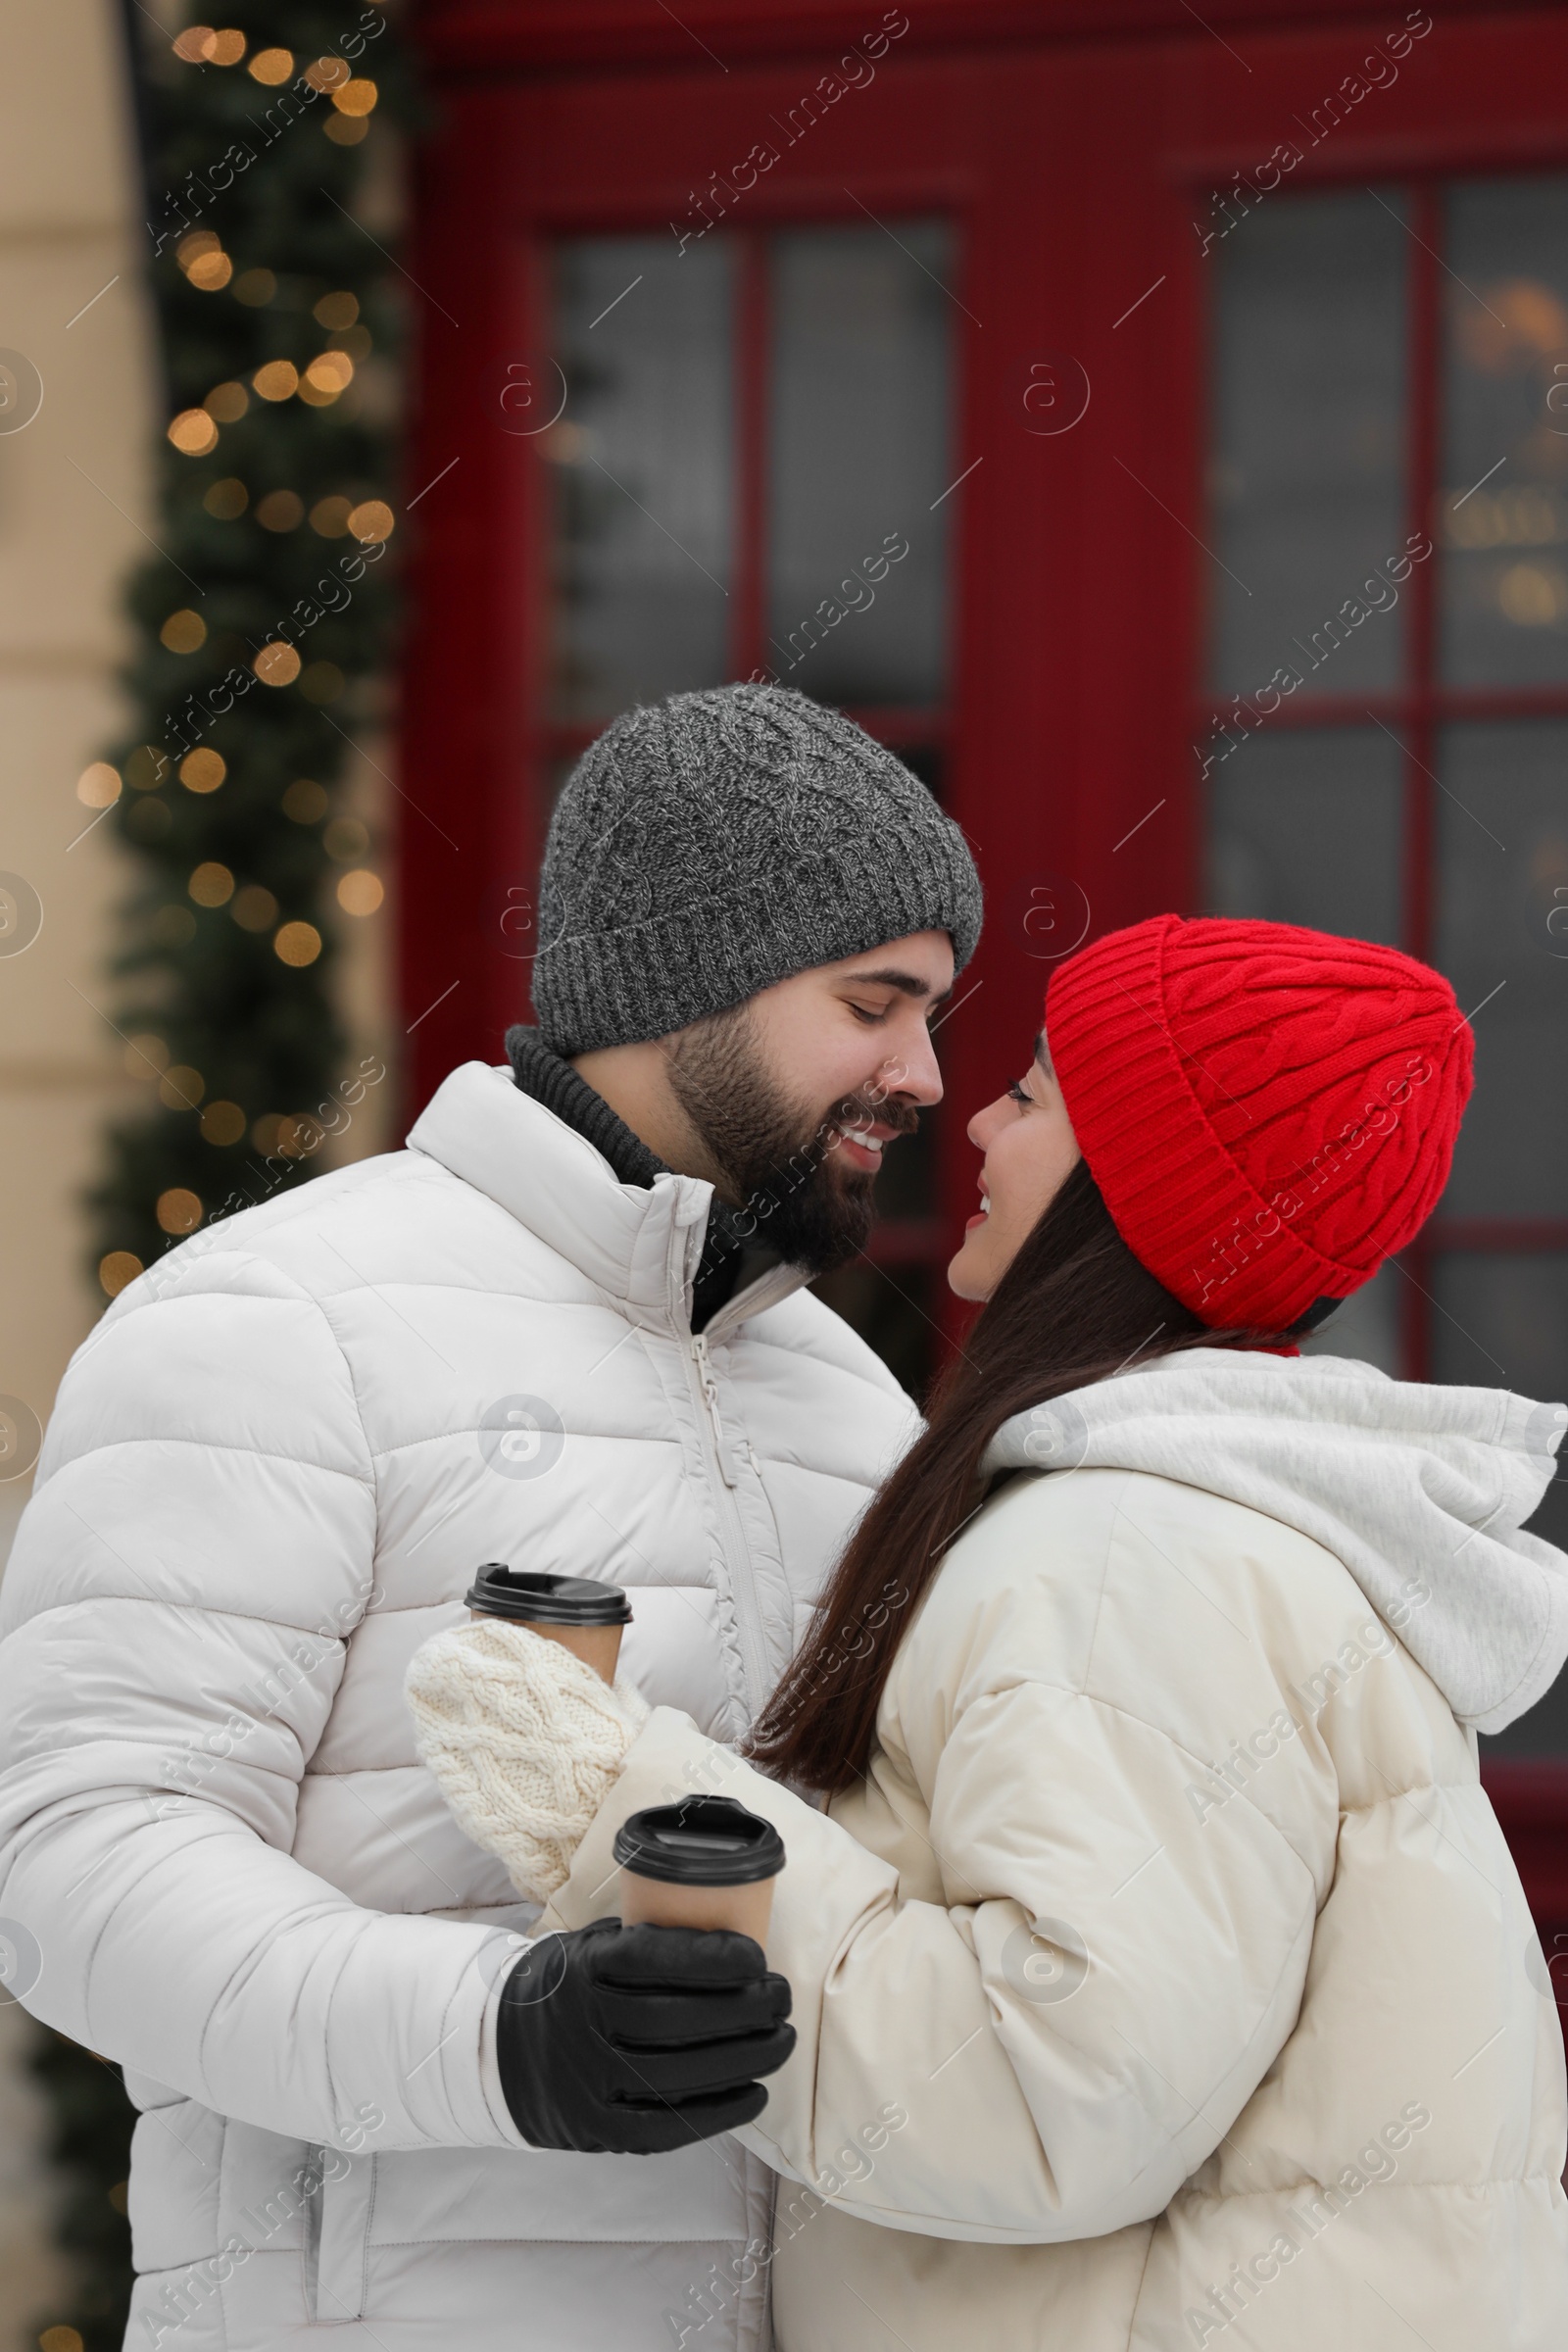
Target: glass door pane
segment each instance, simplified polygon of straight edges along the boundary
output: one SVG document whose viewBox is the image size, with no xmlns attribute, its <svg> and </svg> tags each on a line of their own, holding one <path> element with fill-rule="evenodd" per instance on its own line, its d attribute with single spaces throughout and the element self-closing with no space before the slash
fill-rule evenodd
<svg viewBox="0 0 1568 2352">
<path fill-rule="evenodd" d="M 722 683 L 728 674 L 729 608 L 734 546 L 733 245 L 720 235 L 679 251 L 663 236 L 566 239 L 556 251 L 557 352 L 567 387 L 564 415 L 539 438 L 556 474 L 553 719 L 605 721 L 626 708 L 675 691 Z"/>
<path fill-rule="evenodd" d="M 1206 827 L 1208 866 L 1205 912 L 1288 922 L 1372 941 L 1399 944 L 1401 747 L 1392 732 L 1368 728 L 1313 728 L 1253 735 L 1225 759 L 1211 745 Z"/>
<path fill-rule="evenodd" d="M 1435 959 L 1451 981 L 1474 1025 L 1476 1081 L 1443 1205 L 1446 1216 L 1568 1218 L 1568 720 L 1452 725 L 1441 739 L 1438 833 L 1438 922 Z"/>
<path fill-rule="evenodd" d="M 781 681 L 837 705 L 936 705 L 947 693 L 949 487 L 953 480 L 952 388 L 955 304 L 950 294 L 955 243 L 946 222 L 895 220 L 888 225 L 784 231 L 771 241 L 772 320 L 767 659 Z"/>
<path fill-rule="evenodd" d="M 1405 536 L 1405 286 L 1409 247 L 1397 189 L 1265 202 L 1217 245 L 1211 488 L 1216 551 L 1225 570 L 1210 573 L 1214 612 L 1209 676 L 1219 690 L 1250 694 L 1266 687 L 1282 664 L 1297 672 L 1299 692 L 1341 694 L 1395 685 L 1399 675 L 1402 633 L 1396 583 L 1363 589 L 1402 549 Z M 1353 599 L 1364 615 L 1357 623 L 1345 610 Z"/>
<path fill-rule="evenodd" d="M 1552 178 L 1456 187 L 1447 198 L 1446 361 L 1444 399 L 1446 441 L 1440 514 L 1445 545 L 1441 670 L 1447 683 L 1508 685 L 1568 681 L 1568 179 Z"/>
<path fill-rule="evenodd" d="M 1568 1217 L 1568 719 L 1450 725 L 1442 736 L 1438 834 L 1438 958 L 1474 1020 L 1476 1080 L 1441 1213 L 1507 1228 L 1509 1220 L 1531 1220 L 1539 1233 Z M 1568 1253 L 1559 1249 L 1467 1248 L 1441 1250 L 1434 1262 L 1433 1376 L 1441 1380 L 1503 1386 L 1546 1401 L 1568 1396 Z M 1568 1544 L 1568 1485 L 1560 1474 L 1532 1525 L 1549 1540 Z M 1557 1725 L 1552 1737 L 1568 1746 L 1568 1690 L 1536 1712 Z M 1541 1731 L 1532 1714 L 1530 1740 Z"/>
<path fill-rule="evenodd" d="M 869 712 L 897 709 L 891 741 L 938 795 L 948 675 L 956 331 L 962 315 L 951 293 L 957 243 L 948 222 L 893 217 L 886 223 L 717 230 L 677 250 L 666 235 L 566 237 L 554 248 L 555 349 L 567 387 L 564 414 L 537 438 L 552 474 L 552 668 L 546 725 L 546 796 L 552 798 L 585 739 L 623 708 L 758 669 L 821 701 Z M 930 1116 L 892 1156 L 879 1193 L 881 1227 L 868 1255 L 821 1287 L 912 1390 L 922 1390 L 936 1353 L 938 1231 L 935 1143 Z"/>
</svg>

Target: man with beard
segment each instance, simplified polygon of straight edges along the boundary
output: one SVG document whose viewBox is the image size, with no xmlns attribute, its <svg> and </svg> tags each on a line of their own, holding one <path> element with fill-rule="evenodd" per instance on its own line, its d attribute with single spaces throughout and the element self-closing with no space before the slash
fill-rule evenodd
<svg viewBox="0 0 1568 2352">
<path fill-rule="evenodd" d="M 862 1244 L 881 1152 L 942 1093 L 926 1025 L 977 938 L 980 890 L 962 838 L 908 770 L 845 719 L 783 690 L 734 686 L 627 713 L 587 752 L 560 799 L 544 859 L 534 1029 L 511 1032 L 509 1070 L 469 1062 L 446 1079 L 400 1152 L 357 1164 L 203 1231 L 121 1293 L 68 1374 L 4 1588 L 0 1656 L 0 1928 L 40 1966 L 13 1985 L 43 2020 L 120 2063 L 139 2109 L 129 2191 L 137 2271 L 130 2343 L 268 2352 L 330 2322 L 414 2352 L 647 2351 L 754 2352 L 765 2342 L 771 2177 L 723 2133 L 756 2116 L 789 2048 L 788 1990 L 746 1937 L 612 1924 L 529 1942 L 536 1908 L 457 1826 L 418 1756 L 401 1690 L 407 1663 L 489 1560 L 624 1586 L 633 1604 L 617 1689 L 683 1709 L 711 1737 L 738 1741 L 786 1665 L 849 1528 L 911 1432 L 912 1408 L 875 1357 L 804 1285 Z"/>
</svg>

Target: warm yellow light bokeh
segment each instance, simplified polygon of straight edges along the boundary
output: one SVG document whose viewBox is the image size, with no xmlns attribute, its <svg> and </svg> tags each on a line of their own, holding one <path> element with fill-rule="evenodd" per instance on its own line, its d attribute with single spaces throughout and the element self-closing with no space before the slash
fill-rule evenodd
<svg viewBox="0 0 1568 2352">
<path fill-rule="evenodd" d="M 178 655 L 187 655 L 199 650 L 206 640 L 208 632 L 206 622 L 193 609 L 183 608 L 172 613 L 165 620 L 160 631 L 160 640 L 167 649 Z"/>
<path fill-rule="evenodd" d="M 210 484 L 204 495 L 203 504 L 207 512 L 217 519 L 227 520 L 235 519 L 245 512 L 249 502 L 249 494 L 245 484 L 238 477 L 230 476 L 221 478 Z"/>
<path fill-rule="evenodd" d="M 233 894 L 235 887 L 234 876 L 228 867 L 218 861 L 204 861 L 193 870 L 188 883 L 189 896 L 203 907 L 216 907 L 226 904 Z"/>
<path fill-rule="evenodd" d="M 173 1235 L 184 1235 L 193 1231 L 200 1222 L 204 1211 L 204 1205 L 199 1196 L 186 1188 L 174 1187 L 167 1190 L 159 1196 L 156 1205 L 157 1222 L 164 1231 Z"/>
<path fill-rule="evenodd" d="M 208 455 L 216 446 L 219 438 L 218 427 L 204 409 L 197 408 L 181 411 L 168 426 L 168 440 L 184 455 L 198 457 Z"/>
<path fill-rule="evenodd" d="M 291 920 L 280 927 L 273 940 L 274 952 L 285 964 L 297 967 L 306 966 L 315 961 L 321 952 L 321 935 L 311 923 Z"/>
<path fill-rule="evenodd" d="M 128 1251 L 117 1250 L 107 1253 L 100 1261 L 98 1271 L 101 1286 L 108 1297 L 113 1298 L 144 1270 L 140 1259 Z M 56 2330 L 46 2330 L 39 2343 L 42 2347 Z"/>
<path fill-rule="evenodd" d="M 220 754 L 208 747 L 199 747 L 187 755 L 180 764 L 178 772 L 181 783 L 191 792 L 202 795 L 216 791 L 222 783 L 226 774 L 226 763 Z"/>
<path fill-rule="evenodd" d="M 263 683 L 274 688 L 281 688 L 293 682 L 301 669 L 301 659 L 296 649 L 277 639 L 263 647 L 253 662 L 254 673 Z"/>
<path fill-rule="evenodd" d="M 1497 602 L 1506 618 L 1519 627 L 1544 627 L 1554 625 L 1568 611 L 1568 582 L 1560 566 L 1550 562 L 1512 564 L 1502 574 L 1497 584 Z"/>
<path fill-rule="evenodd" d="M 83 771 L 76 784 L 76 798 L 86 807 L 100 809 L 113 805 L 121 796 L 122 785 L 119 771 L 107 762 L 94 761 Z"/>
<path fill-rule="evenodd" d="M 244 386 L 235 379 L 219 384 L 210 391 L 202 405 L 210 416 L 220 424 L 233 422 L 244 416 L 250 405 L 249 396 Z"/>
<path fill-rule="evenodd" d="M 259 502 L 255 510 L 257 521 L 270 532 L 287 532 L 297 527 L 304 515 L 303 502 L 291 489 L 278 489 L 270 493 Z"/>
<path fill-rule="evenodd" d="M 206 292 L 215 292 L 226 286 L 233 274 L 232 260 L 220 250 L 202 254 L 191 265 L 186 273 L 189 282 L 199 290 Z"/>
<path fill-rule="evenodd" d="M 353 379 L 355 370 L 352 357 L 339 350 L 329 350 L 318 356 L 306 368 L 306 380 L 318 390 L 328 392 L 334 397 L 339 396 Z"/>
<path fill-rule="evenodd" d="M 384 887 L 379 876 L 368 868 L 356 868 L 344 874 L 338 882 L 336 895 L 339 906 L 350 915 L 362 917 L 374 913 L 381 906 L 385 897 Z"/>
<path fill-rule="evenodd" d="M 240 889 L 232 902 L 231 910 L 234 920 L 245 930 L 256 933 L 270 929 L 276 920 L 279 909 L 275 896 L 263 886 L 251 884 Z"/>
<path fill-rule="evenodd" d="M 219 1146 L 229 1146 L 240 1141 L 246 1132 L 246 1113 L 237 1103 L 223 1100 L 217 1100 L 205 1106 L 200 1116 L 200 1133 L 206 1142 Z"/>
<path fill-rule="evenodd" d="M 266 364 L 254 373 L 252 380 L 254 387 L 260 396 L 271 402 L 280 402 L 292 396 L 297 389 L 300 380 L 297 369 L 288 361 L 278 360 Z"/>
<path fill-rule="evenodd" d="M 364 543 L 382 542 L 390 536 L 395 526 L 395 519 L 391 508 L 382 500 L 368 500 L 353 508 L 348 518 L 350 531 Z"/>
</svg>

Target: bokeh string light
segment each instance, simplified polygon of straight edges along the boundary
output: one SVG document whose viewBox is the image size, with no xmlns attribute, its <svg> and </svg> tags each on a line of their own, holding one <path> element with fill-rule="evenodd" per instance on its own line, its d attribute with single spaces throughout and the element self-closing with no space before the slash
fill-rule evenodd
<svg viewBox="0 0 1568 2352">
<path fill-rule="evenodd" d="M 401 63 L 388 30 L 350 41 L 328 7 L 237 8 L 237 24 L 188 24 L 146 60 L 149 182 L 182 189 L 152 272 L 171 385 L 157 560 L 132 582 L 132 609 L 145 633 L 136 672 L 139 737 L 85 770 L 77 790 L 83 807 L 103 812 L 141 858 L 147 881 L 132 910 L 122 1031 L 157 1042 L 156 1075 L 112 1137 L 94 1260 L 108 1296 L 187 1229 L 170 1221 L 169 1200 L 200 1200 L 202 1218 L 230 1206 L 242 1155 L 290 1115 L 271 1106 L 319 1098 L 342 1055 L 328 994 L 335 928 L 377 914 L 386 897 L 366 827 L 331 815 L 345 729 L 386 638 L 389 570 L 374 569 L 396 529 L 384 386 L 367 409 L 365 389 L 395 348 L 396 316 L 380 249 L 352 220 L 368 131 L 397 108 Z M 191 154 L 257 151 L 243 174 L 191 170 Z M 324 563 L 346 583 L 327 609 L 313 594 Z M 237 675 L 256 691 L 218 691 Z"/>
</svg>

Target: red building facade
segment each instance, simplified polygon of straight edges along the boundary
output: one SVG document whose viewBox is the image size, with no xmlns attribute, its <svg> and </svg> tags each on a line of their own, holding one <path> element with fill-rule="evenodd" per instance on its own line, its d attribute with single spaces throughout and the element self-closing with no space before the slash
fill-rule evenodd
<svg viewBox="0 0 1568 2352">
<path fill-rule="evenodd" d="M 869 1265 L 837 1279 L 836 1300 L 915 1379 L 951 1314 L 940 1271 L 973 1193 L 964 1119 L 1011 1075 L 1054 961 L 1085 938 L 1161 909 L 1258 913 L 1399 943 L 1446 968 L 1477 1029 L 1478 1092 L 1446 1199 L 1427 1235 L 1343 1318 L 1331 1344 L 1405 1375 L 1568 1393 L 1568 18 L 1556 9 L 1375 9 L 1236 0 L 423 0 L 432 122 L 419 165 L 410 296 L 418 334 L 408 521 L 416 574 L 402 765 L 402 971 L 415 1101 L 526 1011 L 537 858 L 555 789 L 576 750 L 631 701 L 733 677 L 776 675 L 852 711 L 919 769 L 971 838 L 988 891 L 988 932 L 942 1033 L 950 1102 L 896 1174 Z M 1548 1699 L 1487 1768 L 1568 1981 L 1568 1703 Z M 1537 1525 L 1568 1538 L 1560 1484 Z"/>
</svg>

